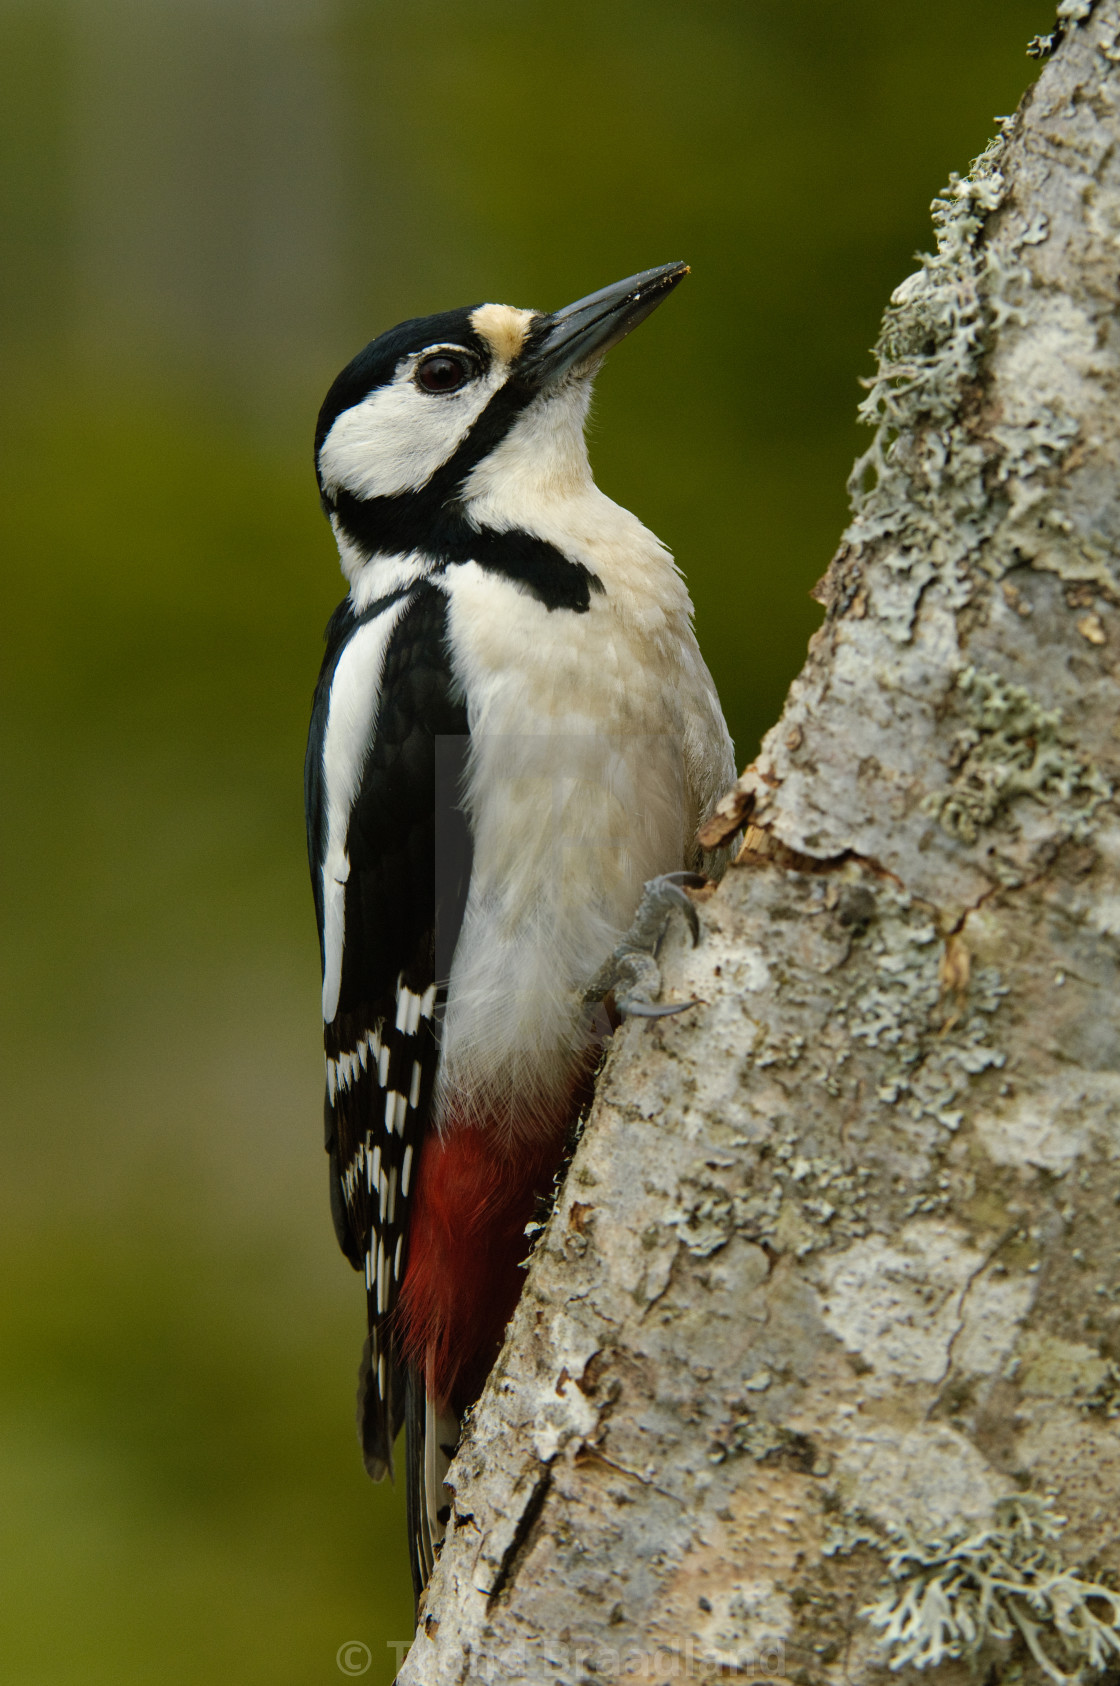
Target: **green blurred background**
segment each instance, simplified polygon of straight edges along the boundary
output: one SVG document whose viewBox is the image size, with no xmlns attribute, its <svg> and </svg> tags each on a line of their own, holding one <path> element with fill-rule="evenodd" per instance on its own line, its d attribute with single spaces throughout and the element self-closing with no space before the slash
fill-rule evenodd
<svg viewBox="0 0 1120 1686">
<path fill-rule="evenodd" d="M 642 267 L 683 256 L 695 272 L 671 303 L 612 357 L 599 385 L 591 444 L 600 482 L 670 543 L 690 578 L 703 642 L 745 763 L 776 712 L 818 616 L 807 596 L 842 531 L 858 389 L 885 299 L 927 241 L 929 198 L 982 147 L 1035 71 L 1022 49 L 1053 17 L 1049 0 L 783 0 L 396 0 L 0 0 L 0 350 L 5 606 L 2 619 L 2 1019 L 0 1679 L 23 1686 L 220 1683 L 303 1686 L 339 1681 L 338 1646 L 362 1640 L 381 1683 L 411 1622 L 399 1495 L 366 1484 L 350 1423 L 362 1296 L 331 1237 L 321 1145 L 317 962 L 299 808 L 303 738 L 323 626 L 342 585 L 309 466 L 312 420 L 329 379 L 365 340 L 402 317 L 486 299 L 551 308 Z"/>
</svg>

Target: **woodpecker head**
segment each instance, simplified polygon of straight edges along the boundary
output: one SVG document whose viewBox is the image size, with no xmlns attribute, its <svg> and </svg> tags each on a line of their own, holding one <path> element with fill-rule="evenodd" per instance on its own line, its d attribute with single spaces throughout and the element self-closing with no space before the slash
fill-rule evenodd
<svg viewBox="0 0 1120 1686">
<path fill-rule="evenodd" d="M 689 271 L 684 263 L 672 263 L 632 276 L 551 314 L 485 304 L 404 322 L 370 343 L 336 378 L 320 411 L 314 442 L 321 499 L 337 536 L 345 564 L 372 556 L 426 551 L 464 525 L 495 524 L 494 477 L 513 488 L 516 502 L 553 499 L 590 480 L 582 434 L 592 379 L 604 354 L 650 314 Z"/>
</svg>

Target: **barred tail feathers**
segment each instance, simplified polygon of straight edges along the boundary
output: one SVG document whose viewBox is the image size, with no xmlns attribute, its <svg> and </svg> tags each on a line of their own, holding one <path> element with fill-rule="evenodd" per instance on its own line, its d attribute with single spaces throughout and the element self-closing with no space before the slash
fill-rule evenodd
<svg viewBox="0 0 1120 1686">
<path fill-rule="evenodd" d="M 450 1515 L 451 1493 L 444 1480 L 456 1449 L 461 1429 L 460 1416 L 430 1392 L 418 1368 L 410 1366 L 407 1374 L 405 1421 L 406 1445 L 406 1509 L 414 1594 L 418 1604 L 429 1579 Z"/>
<path fill-rule="evenodd" d="M 405 1414 L 405 1379 L 393 1353 L 384 1349 L 388 1344 L 384 1331 L 372 1330 L 366 1337 L 359 1366 L 356 1411 L 358 1435 L 367 1474 L 375 1481 L 394 1476 L 393 1445 Z"/>
</svg>

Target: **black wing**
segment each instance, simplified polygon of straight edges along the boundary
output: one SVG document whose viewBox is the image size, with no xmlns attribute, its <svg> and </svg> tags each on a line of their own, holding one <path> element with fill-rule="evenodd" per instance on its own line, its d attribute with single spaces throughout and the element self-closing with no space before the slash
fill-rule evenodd
<svg viewBox="0 0 1120 1686">
<path fill-rule="evenodd" d="M 436 584 L 414 587 L 386 646 L 374 730 L 349 816 L 341 980 L 337 1014 L 323 1030 L 328 1069 L 325 1116 L 332 1212 L 343 1253 L 365 1275 L 369 1329 L 359 1386 L 359 1421 L 367 1468 L 377 1478 L 391 1468 L 391 1448 L 403 1414 L 405 1395 L 391 1319 L 407 1263 L 407 1218 L 438 1059 L 438 1014 L 469 879 L 471 840 L 459 802 L 467 729 L 466 711 L 454 690 L 446 643 L 446 597 Z M 326 849 L 323 753 L 331 687 L 341 654 L 358 627 L 401 601 L 398 593 L 356 618 L 344 604 L 328 626 L 328 647 L 313 709 L 306 778 L 309 853 L 323 945 L 322 863 Z"/>
</svg>

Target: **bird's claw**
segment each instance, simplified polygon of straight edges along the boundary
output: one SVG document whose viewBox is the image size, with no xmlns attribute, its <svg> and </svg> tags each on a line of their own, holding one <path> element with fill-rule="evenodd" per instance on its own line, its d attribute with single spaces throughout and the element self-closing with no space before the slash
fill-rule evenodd
<svg viewBox="0 0 1120 1686">
<path fill-rule="evenodd" d="M 701 1005 L 700 1000 L 695 998 L 676 1003 L 667 1003 L 657 1004 L 644 1002 L 634 997 L 620 997 L 616 995 L 616 1005 L 623 1018 L 638 1017 L 649 1019 L 659 1019 L 678 1014 L 688 1009 Z"/>
<path fill-rule="evenodd" d="M 589 988 L 585 1000 L 598 1001 L 612 991 L 616 1008 L 622 1017 L 664 1018 L 701 1004 L 696 1000 L 658 1004 L 654 1003 L 662 983 L 656 957 L 672 911 L 681 910 L 686 916 L 694 947 L 700 940 L 699 915 L 685 888 L 701 888 L 707 881 L 702 875 L 682 871 L 662 875 L 647 882 L 631 927 Z"/>
</svg>

